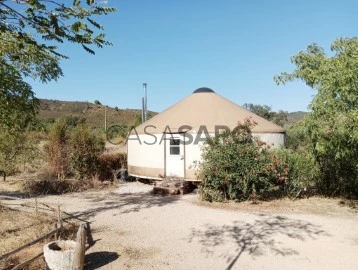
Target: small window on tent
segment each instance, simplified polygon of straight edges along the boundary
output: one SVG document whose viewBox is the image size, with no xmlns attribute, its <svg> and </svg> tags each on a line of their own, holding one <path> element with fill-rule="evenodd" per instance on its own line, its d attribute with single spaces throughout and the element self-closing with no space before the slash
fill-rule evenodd
<svg viewBox="0 0 358 270">
<path fill-rule="evenodd" d="M 170 141 L 170 155 L 180 155 L 180 141 L 179 139 L 175 139 L 171 138 Z"/>
</svg>

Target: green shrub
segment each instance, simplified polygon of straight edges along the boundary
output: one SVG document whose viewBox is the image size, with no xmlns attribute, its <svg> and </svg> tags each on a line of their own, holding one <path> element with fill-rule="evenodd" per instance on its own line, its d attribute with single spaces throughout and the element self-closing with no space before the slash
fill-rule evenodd
<svg viewBox="0 0 358 270">
<path fill-rule="evenodd" d="M 67 175 L 75 174 L 78 179 L 89 178 L 97 171 L 99 165 L 98 156 L 104 149 L 104 140 L 90 132 L 83 119 L 78 117 L 67 116 L 57 120 L 51 127 L 49 134 L 49 140 L 45 148 L 46 157 L 51 169 L 52 173 L 58 176 L 58 179 L 64 179 Z"/>
<path fill-rule="evenodd" d="M 329 120 L 315 116 L 311 112 L 306 118 L 292 125 L 287 128 L 287 147 L 295 152 L 291 154 L 291 158 L 298 160 L 294 163 L 291 162 L 290 166 L 294 168 L 300 166 L 299 171 L 296 176 L 296 180 L 304 184 L 304 179 L 311 178 L 319 193 L 330 196 L 335 195 L 342 195 L 348 197 L 354 198 L 358 197 L 358 168 L 357 164 L 358 156 L 358 137 L 355 131 L 357 117 L 352 116 L 350 117 L 337 113 L 334 120 Z M 304 164 L 301 166 L 296 164 Z"/>
<path fill-rule="evenodd" d="M 70 169 L 70 148 L 69 141 L 70 137 L 69 132 L 69 128 L 65 118 L 61 118 L 56 121 L 51 127 L 49 134 L 49 141 L 45 147 L 45 151 L 46 157 L 50 167 L 53 174 L 57 175 L 58 179 L 62 179 L 66 177 L 69 173 Z"/>
<path fill-rule="evenodd" d="M 77 178 L 80 179 L 87 177 L 88 178 L 94 175 L 98 169 L 99 163 L 98 155 L 103 152 L 104 148 L 104 142 L 101 138 L 97 137 L 90 133 L 86 125 L 80 125 L 74 129 L 70 136 L 70 161 L 71 167 L 76 175 Z"/>
<path fill-rule="evenodd" d="M 286 132 L 286 145 L 287 149 L 297 150 L 302 151 L 311 152 L 312 148 L 309 136 L 307 127 L 306 126 L 306 121 L 307 120 L 303 119 L 287 127 Z"/>
<path fill-rule="evenodd" d="M 274 152 L 275 155 L 279 157 L 282 161 L 286 163 L 288 170 L 285 191 L 288 196 L 295 196 L 301 189 L 306 188 L 315 188 L 320 178 L 319 168 L 315 160 L 313 155 L 307 152 L 294 151 L 290 149 L 281 149 Z"/>
<path fill-rule="evenodd" d="M 70 115 L 66 115 L 68 116 L 63 117 L 63 121 L 65 121 L 66 126 L 70 129 L 74 128 L 78 126 L 82 125 L 86 123 L 86 119 L 83 117 L 76 116 Z"/>
<path fill-rule="evenodd" d="M 323 194 L 331 196 L 341 195 L 351 198 L 358 197 L 358 108 L 357 88 L 358 74 L 358 37 L 351 38 L 339 38 L 331 43 L 331 53 L 326 53 L 323 48 L 315 44 L 309 45 L 305 51 L 301 51 L 290 59 L 296 68 L 290 73 L 284 72 L 274 78 L 277 84 L 283 84 L 297 79 L 304 82 L 316 91 L 310 106 L 310 112 L 306 119 L 305 124 L 312 152 L 320 169 L 320 179 L 317 183 L 317 187 Z"/>
<path fill-rule="evenodd" d="M 247 119 L 243 124 L 239 124 L 237 128 L 232 132 L 224 133 L 210 139 L 205 144 L 202 154 L 202 161 L 197 164 L 198 168 L 199 178 L 203 180 L 200 186 L 200 193 L 202 199 L 210 201 L 235 200 L 252 199 L 281 195 L 284 189 L 287 178 L 287 164 L 278 157 L 270 153 L 265 144 L 251 137 L 250 129 L 254 123 Z"/>
</svg>

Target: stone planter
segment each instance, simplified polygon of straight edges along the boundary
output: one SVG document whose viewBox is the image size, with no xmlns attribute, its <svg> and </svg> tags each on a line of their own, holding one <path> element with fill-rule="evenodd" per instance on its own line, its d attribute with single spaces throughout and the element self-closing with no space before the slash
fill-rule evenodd
<svg viewBox="0 0 358 270">
<path fill-rule="evenodd" d="M 44 246 L 44 257 L 49 270 L 73 270 L 74 255 L 76 244 L 76 242 L 71 240 L 60 240 L 49 243 Z"/>
</svg>

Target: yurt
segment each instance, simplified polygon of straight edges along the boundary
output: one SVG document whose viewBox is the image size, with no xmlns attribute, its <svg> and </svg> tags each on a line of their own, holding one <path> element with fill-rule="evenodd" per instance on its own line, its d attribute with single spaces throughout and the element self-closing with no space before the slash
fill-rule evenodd
<svg viewBox="0 0 358 270">
<path fill-rule="evenodd" d="M 194 181 L 201 180 L 196 177 L 194 162 L 201 160 L 201 151 L 204 142 L 207 138 L 227 129 L 233 130 L 237 125 L 238 121 L 242 122 L 248 118 L 257 123 L 252 129 L 252 135 L 258 137 L 264 142 L 275 147 L 280 147 L 284 146 L 285 140 L 285 130 L 281 127 L 245 109 L 216 93 L 210 88 L 203 87 L 196 90 L 188 96 L 162 112 L 132 130 L 127 140 L 128 168 L 128 173 L 135 177 L 160 180 L 166 178 L 176 178 Z"/>
</svg>

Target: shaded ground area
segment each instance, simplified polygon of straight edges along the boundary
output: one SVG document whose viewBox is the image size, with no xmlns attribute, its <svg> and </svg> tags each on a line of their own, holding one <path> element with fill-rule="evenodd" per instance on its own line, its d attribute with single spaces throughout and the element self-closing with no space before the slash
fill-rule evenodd
<svg viewBox="0 0 358 270">
<path fill-rule="evenodd" d="M 198 203 L 196 195 L 164 197 L 150 195 L 142 184 L 132 183 L 113 191 L 88 192 L 59 196 L 49 196 L 38 199 L 47 203 L 61 203 L 64 210 L 91 222 L 94 244 L 86 253 L 86 269 L 358 269 L 358 262 L 355 257 L 358 252 L 358 220 L 355 208 L 340 200 L 328 200 L 319 198 L 307 199 L 291 203 L 285 200 L 262 204 L 261 207 L 245 204 L 235 207 L 229 204 L 212 204 Z"/>
<path fill-rule="evenodd" d="M 282 238 L 287 238 L 296 239 L 304 242 L 307 239 L 316 239 L 321 235 L 330 236 L 318 226 L 306 221 L 291 219 L 281 216 L 274 216 L 262 214 L 258 218 L 252 222 L 244 222 L 234 221 L 230 224 L 218 226 L 210 224 L 207 224 L 198 229 L 192 227 L 191 241 L 197 241 L 203 246 L 203 250 L 209 254 L 214 254 L 217 247 L 222 246 L 228 243 L 234 243 L 236 254 L 221 255 L 229 263 L 226 269 L 232 269 L 245 251 L 253 257 L 259 256 L 263 256 L 267 253 L 283 256 L 299 255 L 299 252 L 293 248 L 287 247 L 277 239 Z"/>
</svg>

